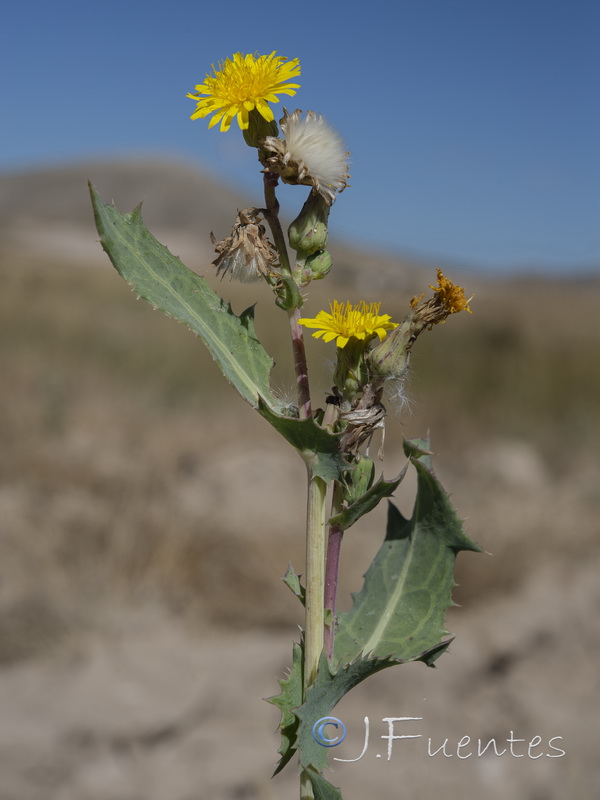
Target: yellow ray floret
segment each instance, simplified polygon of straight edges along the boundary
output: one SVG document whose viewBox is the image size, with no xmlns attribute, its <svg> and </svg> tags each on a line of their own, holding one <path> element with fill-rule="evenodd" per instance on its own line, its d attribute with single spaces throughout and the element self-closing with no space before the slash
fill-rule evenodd
<svg viewBox="0 0 600 800">
<path fill-rule="evenodd" d="M 289 81 L 301 73 L 298 59 L 287 61 L 285 57 L 277 56 L 274 50 L 270 55 L 258 55 L 235 53 L 232 58 L 219 63 L 218 68 L 212 67 L 213 75 L 207 74 L 204 83 L 196 86 L 196 94 L 187 94 L 190 98 L 197 101 L 197 107 L 191 119 L 203 118 L 213 113 L 209 128 L 220 122 L 220 131 L 227 131 L 235 116 L 242 131 L 249 127 L 249 113 L 255 108 L 267 122 L 273 121 L 274 115 L 268 103 L 279 102 L 278 94 L 294 95 L 300 85 Z"/>
<path fill-rule="evenodd" d="M 318 329 L 312 335 L 316 338 L 321 338 L 326 342 L 336 340 L 337 347 L 344 348 L 351 338 L 364 340 L 376 335 L 382 340 L 386 337 L 388 331 L 397 327 L 397 323 L 392 323 L 390 315 L 379 315 L 380 303 L 374 303 L 366 304 L 363 300 L 354 307 L 349 301 L 344 304 L 334 300 L 330 305 L 330 312 L 320 311 L 315 318 L 302 318 L 297 321 L 305 327 Z"/>
</svg>

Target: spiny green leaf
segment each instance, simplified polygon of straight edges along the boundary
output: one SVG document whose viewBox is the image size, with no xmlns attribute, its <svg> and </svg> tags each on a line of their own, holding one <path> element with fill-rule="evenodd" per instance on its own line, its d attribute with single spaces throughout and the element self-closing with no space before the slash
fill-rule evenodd
<svg viewBox="0 0 600 800">
<path fill-rule="evenodd" d="M 327 763 L 327 748 L 317 743 L 313 735 L 313 726 L 320 719 L 330 716 L 333 709 L 345 694 L 369 676 L 397 663 L 388 659 L 360 659 L 351 664 L 341 667 L 335 674 L 331 671 L 325 654 L 322 654 L 316 679 L 306 692 L 305 703 L 294 711 L 300 722 L 297 734 L 297 745 L 300 755 L 300 765 L 322 772 Z"/>
<path fill-rule="evenodd" d="M 279 728 L 281 732 L 281 745 L 277 752 L 282 756 L 273 775 L 278 773 L 285 767 L 296 751 L 297 733 L 299 722 L 293 711 L 302 704 L 303 686 L 303 645 L 293 644 L 293 659 L 291 671 L 287 678 L 279 680 L 281 691 L 279 695 L 269 698 L 268 701 L 280 709 L 282 716 Z"/>
<path fill-rule="evenodd" d="M 388 668 L 405 662 L 401 660 L 389 658 L 359 658 L 355 661 L 340 667 L 334 672 L 328 662 L 325 653 L 321 658 L 316 678 L 312 685 L 307 689 L 305 702 L 293 712 L 301 722 L 297 732 L 297 745 L 300 755 L 300 765 L 321 772 L 327 764 L 327 748 L 317 743 L 313 735 L 313 727 L 317 721 L 330 716 L 337 703 L 353 688 L 370 676 Z M 447 648 L 450 642 L 443 642 L 426 652 L 422 653 L 418 659 L 431 666 L 435 661 Z"/>
<path fill-rule="evenodd" d="M 199 335 L 226 377 L 250 404 L 257 408 L 260 396 L 271 409 L 279 410 L 281 405 L 271 392 L 269 382 L 273 361 L 256 338 L 252 307 L 237 317 L 232 310 L 208 285 L 205 280 L 186 267 L 150 234 L 143 223 L 140 205 L 130 214 L 122 214 L 115 208 L 103 202 L 90 184 L 90 190 L 97 228 L 104 248 L 116 269 L 143 299 L 186 325 Z"/>
<path fill-rule="evenodd" d="M 384 542 L 367 572 L 362 590 L 355 595 L 352 609 L 339 616 L 339 626 L 336 633 L 334 663 L 348 664 L 360 656 L 391 658 L 404 661 L 421 659 L 425 652 L 436 646 L 447 633 L 444 627 L 445 609 L 452 604 L 453 572 L 456 555 L 460 550 L 482 551 L 480 547 L 467 537 L 447 495 L 431 470 L 430 455 L 425 442 L 406 442 L 405 449 L 418 473 L 418 489 L 411 520 L 405 520 L 393 503 L 389 504 L 387 531 Z"/>
<path fill-rule="evenodd" d="M 209 287 L 205 280 L 186 267 L 150 234 L 143 223 L 139 206 L 130 214 L 122 214 L 113 207 L 104 203 L 90 185 L 90 189 L 96 222 L 103 246 L 117 270 L 144 300 L 185 324 L 201 337 L 226 377 L 249 403 L 260 410 L 261 414 L 299 451 L 314 474 L 328 481 L 340 477 L 344 463 L 339 446 L 339 438 L 320 428 L 313 419 L 299 420 L 284 416 L 282 404 L 271 392 L 269 378 L 273 362 L 256 337 L 254 329 L 253 309 L 248 309 L 239 316 Z"/>
<path fill-rule="evenodd" d="M 384 480 L 383 476 L 372 486 L 357 500 L 338 514 L 334 516 L 329 520 L 329 524 L 342 530 L 346 530 L 365 514 L 374 509 L 383 498 L 392 496 L 392 495 L 406 474 L 408 463 L 407 464 L 397 478 L 387 481 Z"/>
<path fill-rule="evenodd" d="M 265 419 L 289 442 L 299 451 L 311 472 L 313 476 L 319 477 L 326 481 L 340 480 L 343 470 L 348 468 L 340 451 L 340 437 L 335 435 L 320 427 L 312 417 L 302 420 L 282 416 L 273 412 L 266 404 L 259 402 L 258 410 Z"/>
</svg>

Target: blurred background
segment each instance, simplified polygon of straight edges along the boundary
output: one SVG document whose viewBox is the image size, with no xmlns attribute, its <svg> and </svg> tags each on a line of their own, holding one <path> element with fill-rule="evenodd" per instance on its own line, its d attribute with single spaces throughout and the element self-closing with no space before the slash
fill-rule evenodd
<svg viewBox="0 0 600 800">
<path fill-rule="evenodd" d="M 185 97 L 217 62 L 235 52 L 277 52 L 302 63 L 301 89 L 286 105 L 322 112 L 343 136 L 351 153 L 351 184 L 332 209 L 330 230 L 336 266 L 326 281 L 312 285 L 306 307 L 309 317 L 335 299 L 382 301 L 382 311 L 399 319 L 410 298 L 434 283 L 436 266 L 473 295 L 472 309 L 421 337 L 414 351 L 408 408 L 389 397 L 384 469 L 389 477 L 403 467 L 402 438 L 430 433 L 437 471 L 472 536 L 489 554 L 459 556 L 456 594 L 447 625 L 457 639 L 434 671 L 418 663 L 382 673 L 354 691 L 336 710 L 350 731 L 337 757 L 354 759 L 362 749 L 365 715 L 370 717 L 372 746 L 359 762 L 331 763 L 346 800 L 412 798 L 553 800 L 597 797 L 600 784 L 595 745 L 598 734 L 600 439 L 600 226 L 598 4 L 591 2 L 494 2 L 305 3 L 301 6 L 136 2 L 95 5 L 64 0 L 51 5 L 23 2 L 5 12 L 0 182 L 0 798 L 6 800 L 268 800 L 298 796 L 293 766 L 271 782 L 277 747 L 277 710 L 260 699 L 277 693 L 303 615 L 281 580 L 289 561 L 303 572 L 304 468 L 299 458 L 229 387 L 192 333 L 136 300 L 100 249 L 87 193 L 87 179 L 123 212 L 143 201 L 144 220 L 156 236 L 240 311 L 255 302 L 259 338 L 277 361 L 272 380 L 279 391 L 294 396 L 285 318 L 264 288 L 214 281 L 209 233 L 226 237 L 238 208 L 261 204 L 261 180 L 254 155 L 233 127 L 226 135 L 189 118 L 195 103 Z M 384 505 L 345 536 L 340 606 L 346 608 L 384 534 Z M 505 743 L 511 733 L 526 743 L 539 736 L 538 758 L 489 755 L 459 760 L 455 749 L 462 736 Z M 418 739 L 397 743 L 391 762 L 377 756 L 389 717 L 419 716 Z M 334 348 L 308 341 L 316 406 L 330 387 Z M 306 190 L 283 186 L 279 197 L 288 220 L 294 217 Z M 409 515 L 415 482 L 409 474 L 395 499 Z M 427 755 L 427 738 L 436 750 L 446 738 L 452 757 Z"/>
</svg>

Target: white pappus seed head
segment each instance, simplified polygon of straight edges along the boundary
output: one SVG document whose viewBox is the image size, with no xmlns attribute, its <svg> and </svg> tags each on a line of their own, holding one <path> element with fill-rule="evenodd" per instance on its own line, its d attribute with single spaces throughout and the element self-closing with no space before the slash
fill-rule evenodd
<svg viewBox="0 0 600 800">
<path fill-rule="evenodd" d="M 296 184 L 310 185 L 325 198 L 330 205 L 334 202 L 336 192 L 340 192 L 347 186 L 348 172 L 348 154 L 340 136 L 325 120 L 323 116 L 309 110 L 303 118 L 299 109 L 290 114 L 284 109 L 284 116 L 280 122 L 281 129 L 285 137 L 284 141 L 274 137 L 267 137 L 263 144 L 264 149 L 274 154 L 267 159 L 269 170 L 278 173 L 284 182 Z"/>
</svg>

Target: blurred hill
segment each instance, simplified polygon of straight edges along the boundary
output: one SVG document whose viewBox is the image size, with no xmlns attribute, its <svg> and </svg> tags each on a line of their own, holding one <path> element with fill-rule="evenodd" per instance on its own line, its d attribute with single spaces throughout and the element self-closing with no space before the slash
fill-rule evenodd
<svg viewBox="0 0 600 800">
<path fill-rule="evenodd" d="M 211 251 L 209 235 L 211 227 L 226 229 L 236 208 L 248 205 L 248 200 L 222 186 L 215 180 L 181 162 L 161 159 L 86 162 L 6 174 L 0 177 L 0 246 L 3 253 L 31 257 L 43 255 L 49 260 L 86 264 L 103 263 L 102 254 L 94 244 L 97 239 L 90 207 L 87 183 L 90 179 L 107 202 L 114 198 L 123 212 L 132 210 L 140 201 L 144 201 L 143 213 L 148 225 L 175 236 L 177 249 L 201 263 Z"/>
<path fill-rule="evenodd" d="M 276 713 L 258 698 L 273 694 L 302 620 L 300 606 L 280 581 L 289 560 L 303 572 L 304 467 L 298 456 L 228 387 L 199 340 L 181 326 L 136 300 L 101 253 L 85 186 L 88 178 L 124 212 L 144 198 L 145 221 L 159 239 L 207 277 L 238 311 L 257 301 L 257 333 L 277 363 L 272 382 L 280 393 L 293 395 L 286 322 L 265 287 L 217 281 L 206 266 L 212 255 L 207 233 L 226 234 L 237 209 L 261 198 L 243 198 L 177 161 L 75 165 L 3 176 L 0 181 L 0 795 L 8 800 L 209 800 L 292 798 L 297 792 L 293 768 L 273 789 L 266 778 L 274 760 Z M 380 763 L 349 765 L 341 780 L 346 800 L 396 799 L 399 782 L 416 797 L 442 792 L 451 800 L 596 797 L 600 788 L 596 749 L 598 718 L 591 699 L 597 691 L 599 584 L 600 452 L 600 281 L 533 278 L 502 280 L 464 274 L 459 279 L 474 296 L 473 315 L 461 314 L 422 336 L 415 349 L 407 408 L 389 394 L 384 474 L 400 471 L 402 438 L 430 433 L 437 470 L 470 534 L 494 556 L 460 555 L 456 599 L 464 607 L 449 611 L 449 626 L 458 638 L 435 671 L 416 664 L 373 680 L 341 714 L 360 723 L 364 715 L 423 714 L 428 736 L 524 735 L 564 736 L 569 760 L 492 759 L 464 762 L 416 757 L 397 765 L 395 777 Z M 394 317 L 435 279 L 435 267 L 338 246 L 331 277 L 312 286 L 306 308 L 312 314 L 333 298 L 381 300 Z M 347 604 L 384 533 L 384 507 L 347 533 L 342 558 L 341 607 Z M 328 390 L 334 350 L 310 338 L 307 343 L 316 406 Z M 415 483 L 408 476 L 396 496 L 408 515 Z"/>
<path fill-rule="evenodd" d="M 17 256 L 84 264 L 105 264 L 104 254 L 95 244 L 97 237 L 90 209 L 87 183 L 90 179 L 105 201 L 114 200 L 120 211 L 128 212 L 143 200 L 143 215 L 147 226 L 192 268 L 203 272 L 215 254 L 209 239 L 212 230 L 219 239 L 229 234 L 237 210 L 252 205 L 260 207 L 263 201 L 257 179 L 258 193 L 253 197 L 245 196 L 223 185 L 217 178 L 186 162 L 161 156 L 155 158 L 93 161 L 0 174 L 0 254 L 8 258 Z M 370 252 L 355 246 L 345 246 L 333 238 L 332 248 L 338 260 L 343 261 L 344 281 L 350 283 L 363 281 L 366 271 L 376 286 L 393 285 L 397 288 L 422 265 L 413 259 Z"/>
</svg>

